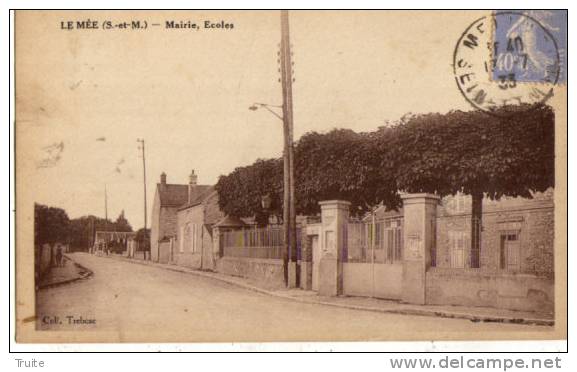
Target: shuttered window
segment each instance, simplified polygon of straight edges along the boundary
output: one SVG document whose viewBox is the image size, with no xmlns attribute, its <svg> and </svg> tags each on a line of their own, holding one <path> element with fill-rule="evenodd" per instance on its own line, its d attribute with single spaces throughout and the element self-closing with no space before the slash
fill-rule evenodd
<svg viewBox="0 0 577 372">
<path fill-rule="evenodd" d="M 519 231 L 502 231 L 500 237 L 500 268 L 504 270 L 511 271 L 519 271 L 521 267 L 520 252 L 521 246 L 520 248 Z"/>
</svg>

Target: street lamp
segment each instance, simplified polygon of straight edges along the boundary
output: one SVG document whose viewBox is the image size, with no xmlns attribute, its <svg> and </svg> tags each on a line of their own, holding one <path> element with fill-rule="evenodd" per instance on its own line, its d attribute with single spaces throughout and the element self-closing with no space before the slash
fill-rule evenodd
<svg viewBox="0 0 577 372">
<path fill-rule="evenodd" d="M 284 121 L 283 117 L 273 110 L 270 108 L 278 108 L 282 109 L 282 106 L 278 105 L 273 105 L 262 103 L 252 103 L 254 104 L 249 107 L 249 110 L 254 111 L 258 110 L 259 107 L 265 108 L 267 110 L 279 119 L 284 122 Z"/>
<path fill-rule="evenodd" d="M 272 201 L 272 199 L 269 194 L 265 194 L 267 195 L 262 196 L 261 201 L 261 205 L 263 210 L 267 211 L 270 210 Z"/>
</svg>

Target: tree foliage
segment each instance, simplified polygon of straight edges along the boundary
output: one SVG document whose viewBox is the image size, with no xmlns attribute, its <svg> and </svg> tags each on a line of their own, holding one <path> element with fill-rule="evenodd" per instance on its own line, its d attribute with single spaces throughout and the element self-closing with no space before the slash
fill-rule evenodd
<svg viewBox="0 0 577 372">
<path fill-rule="evenodd" d="M 123 210 L 118 217 L 114 223 L 113 226 L 114 231 L 123 232 L 132 232 L 133 230 L 130 224 L 127 219 L 126 219 L 124 214 L 124 210 Z"/>
<path fill-rule="evenodd" d="M 531 197 L 531 192 L 542 191 L 554 185 L 554 114 L 548 106 L 537 106 L 531 109 L 519 107 L 514 114 L 500 117 L 492 116 L 480 111 L 467 112 L 455 111 L 445 115 L 430 114 L 413 117 L 406 122 L 396 126 L 392 138 L 386 138 L 387 144 L 395 150 L 383 152 L 383 164 L 394 164 L 397 189 L 409 192 L 434 192 L 442 196 L 459 192 L 472 195 L 482 193 L 493 199 L 499 199 L 502 195 Z"/>
<path fill-rule="evenodd" d="M 68 215 L 62 208 L 49 207 L 41 204 L 35 204 L 34 219 L 35 245 L 40 247 L 44 244 L 54 245 L 56 243 L 63 243 L 67 242 L 68 236 L 68 229 L 70 222 Z"/>
<path fill-rule="evenodd" d="M 216 185 L 219 196 L 219 205 L 222 211 L 230 215 L 241 217 L 257 216 L 265 213 L 262 208 L 262 199 L 265 195 L 269 195 L 271 199 L 271 209 L 273 213 L 278 215 L 282 214 L 283 182 L 283 166 L 282 159 L 272 159 L 264 160 L 260 159 L 250 166 L 240 167 L 236 168 L 233 172 L 226 176 L 221 176 Z"/>
<path fill-rule="evenodd" d="M 407 115 L 399 122 L 370 133 L 356 133 L 352 130 L 336 129 L 324 134 L 311 132 L 302 136 L 295 146 L 295 190 L 297 214 L 313 214 L 319 211 L 318 202 L 322 200 L 339 199 L 350 201 L 352 214 L 360 214 L 380 202 L 390 208 L 400 207 L 399 191 L 436 193 L 442 196 L 461 192 L 473 195 L 484 195 L 497 200 L 503 195 L 531 197 L 531 192 L 542 191 L 554 185 L 554 114 L 550 107 L 542 105 L 531 107 L 506 108 L 492 116 L 482 111 L 461 112 L 455 111 L 444 114 Z M 216 187 L 219 194 L 219 206 L 225 213 L 239 217 L 249 217 L 262 213 L 261 198 L 267 194 L 271 197 L 274 210 L 282 215 L 283 165 L 282 159 L 257 160 L 253 165 L 237 168 L 229 175 L 220 177 Z"/>
<path fill-rule="evenodd" d="M 296 208 L 298 213 L 307 214 L 313 214 L 319 211 L 318 201 L 336 199 L 346 200 L 352 203 L 351 213 L 356 214 L 362 213 L 372 206 L 382 201 L 389 205 L 394 206 L 398 205 L 398 197 L 394 185 L 394 178 L 386 172 L 381 172 L 379 153 L 376 149 L 374 134 L 370 133 L 356 133 L 352 130 L 336 129 L 324 134 L 314 132 L 306 134 L 298 141 L 295 150 L 295 178 Z"/>
<path fill-rule="evenodd" d="M 108 231 L 131 232 L 132 228 L 130 224 L 124 216 L 122 212 L 115 222 L 91 215 L 70 219 L 64 209 L 37 204 L 35 204 L 35 245 L 62 243 L 70 243 L 72 249 L 78 249 L 83 250 L 88 248 L 93 243 L 96 231 Z"/>
<path fill-rule="evenodd" d="M 122 212 L 114 223 L 113 221 L 91 215 L 79 217 L 71 220 L 70 222 L 68 231 L 70 239 L 71 248 L 83 250 L 92 245 L 94 240 L 96 231 L 108 231 L 129 232 L 133 231 L 130 224 Z"/>
<path fill-rule="evenodd" d="M 134 240 L 139 244 L 139 247 L 144 247 L 139 250 L 149 250 L 150 248 L 150 243 L 149 245 L 150 237 L 150 230 L 148 227 L 146 230 L 143 228 L 138 229 L 136 232 Z"/>
</svg>

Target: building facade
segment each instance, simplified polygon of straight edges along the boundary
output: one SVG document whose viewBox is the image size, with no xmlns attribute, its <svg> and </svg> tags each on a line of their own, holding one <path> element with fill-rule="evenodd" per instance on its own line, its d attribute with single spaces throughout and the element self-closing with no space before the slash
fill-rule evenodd
<svg viewBox="0 0 577 372">
<path fill-rule="evenodd" d="M 176 264 L 205 270 L 214 270 L 216 265 L 215 261 L 218 254 L 218 247 L 213 248 L 213 226 L 224 216 L 218 207 L 218 193 L 211 187 L 198 195 L 188 203 L 178 210 L 177 222 L 178 228 L 176 242 L 178 248 L 174 256 Z"/>
<path fill-rule="evenodd" d="M 196 198 L 198 194 L 205 192 L 211 186 L 203 185 L 197 185 L 196 181 L 197 177 L 193 171 L 190 176 L 188 184 L 168 184 L 166 174 L 162 173 L 160 179 L 160 183 L 157 184 L 153 204 L 151 226 L 151 259 L 156 262 L 167 263 L 171 260 L 171 255 L 170 246 L 174 247 L 174 242 L 170 243 L 171 239 L 176 239 L 178 227 L 177 217 L 179 208 L 188 203 L 191 198 Z"/>
<path fill-rule="evenodd" d="M 488 271 L 524 274 L 533 274 L 549 276 L 553 274 L 554 210 L 553 188 L 541 193 L 535 193 L 532 199 L 517 197 L 503 197 L 498 201 L 485 198 L 483 202 L 480 260 L 479 268 Z M 449 268 L 474 269 L 471 258 L 471 221 L 472 201 L 469 195 L 458 195 L 444 198 L 437 211 L 436 227 L 437 235 L 437 248 L 433 266 Z"/>
<path fill-rule="evenodd" d="M 186 185 L 171 185 L 166 183 L 166 174 L 161 174 L 161 181 L 157 186 L 154 200 L 151 229 L 151 256 L 153 261 L 163 263 L 170 263 L 200 269 L 213 270 L 215 266 L 213 251 L 212 226 L 224 217 L 218 206 L 218 194 L 212 185 L 199 185 L 197 181 L 198 177 L 193 170 Z"/>
</svg>

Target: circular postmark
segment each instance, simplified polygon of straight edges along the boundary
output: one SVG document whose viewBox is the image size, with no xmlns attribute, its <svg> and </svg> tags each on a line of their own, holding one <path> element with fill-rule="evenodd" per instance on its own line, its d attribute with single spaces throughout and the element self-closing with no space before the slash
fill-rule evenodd
<svg viewBox="0 0 577 372">
<path fill-rule="evenodd" d="M 553 96 L 553 89 L 559 80 L 560 66 L 559 52 L 555 38 L 534 16 L 516 12 L 496 12 L 491 15 L 477 19 L 465 31 L 458 40 L 454 53 L 453 64 L 454 74 L 457 85 L 462 94 L 473 107 L 495 114 L 506 111 L 498 109 L 508 106 L 517 106 L 526 105 L 530 107 L 537 103 L 543 103 Z"/>
</svg>

